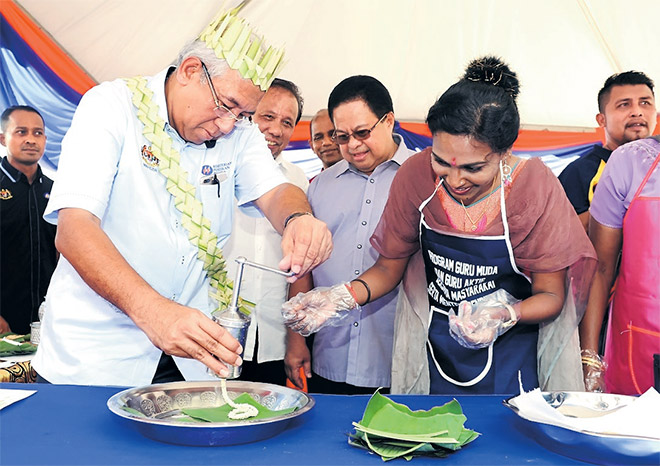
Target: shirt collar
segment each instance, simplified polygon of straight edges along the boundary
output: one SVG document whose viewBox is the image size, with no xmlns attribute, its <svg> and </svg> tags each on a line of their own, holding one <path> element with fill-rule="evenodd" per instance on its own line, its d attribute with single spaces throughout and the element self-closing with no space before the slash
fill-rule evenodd
<svg viewBox="0 0 660 466">
<path fill-rule="evenodd" d="M 595 145 L 594 148 L 594 154 L 598 157 L 605 162 L 607 162 L 612 152 L 611 150 L 606 149 L 600 145 Z"/>
<path fill-rule="evenodd" d="M 164 129 L 169 135 L 182 144 L 189 144 L 196 147 L 204 146 L 204 143 L 197 145 L 188 142 L 184 140 L 174 127 L 169 124 L 169 118 L 167 108 L 167 104 L 165 96 L 165 86 L 167 78 L 177 70 L 173 67 L 169 67 L 150 78 L 147 86 L 153 93 L 152 101 L 158 106 L 158 116 L 165 122 Z"/>
<path fill-rule="evenodd" d="M 402 137 L 394 132 L 393 138 L 398 145 L 398 147 L 394 155 L 390 160 L 396 163 L 400 166 L 407 158 L 410 151 L 407 147 Z"/>
<path fill-rule="evenodd" d="M 168 67 L 152 77 L 149 81 L 148 86 L 153 93 L 153 101 L 158 107 L 158 116 L 164 120 L 166 124 L 165 127 L 169 127 L 169 120 L 167 110 L 167 105 L 165 97 L 165 83 L 170 71 L 173 67 Z"/>
<path fill-rule="evenodd" d="M 401 136 L 393 132 L 393 138 L 398 147 L 393 156 L 393 157 L 380 164 L 379 166 L 389 163 L 395 163 L 400 166 L 405 160 L 408 153 L 410 152 Z M 338 177 L 350 171 L 363 176 L 368 176 L 360 171 L 344 159 L 336 163 L 339 167 L 335 176 Z"/>
<path fill-rule="evenodd" d="M 11 165 L 8 160 L 8 156 L 2 157 L 1 165 L 2 169 L 14 183 L 21 179 L 23 177 L 27 183 L 27 178 L 22 172 Z M 42 172 L 39 164 L 37 164 L 37 170 L 35 178 L 35 181 L 40 181 L 41 183 Z"/>
</svg>

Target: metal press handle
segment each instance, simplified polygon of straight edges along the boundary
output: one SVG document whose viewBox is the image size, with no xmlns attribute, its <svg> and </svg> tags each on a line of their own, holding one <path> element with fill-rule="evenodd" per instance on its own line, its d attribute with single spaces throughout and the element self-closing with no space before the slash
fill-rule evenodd
<svg viewBox="0 0 660 466">
<path fill-rule="evenodd" d="M 234 281 L 234 286 L 232 296 L 232 300 L 229 308 L 237 312 L 238 306 L 238 301 L 244 266 L 247 265 L 263 270 L 279 274 L 288 277 L 294 276 L 296 274 L 292 271 L 286 272 L 261 264 L 256 263 L 248 260 L 242 256 L 238 256 L 235 260 L 238 264 Z"/>
<path fill-rule="evenodd" d="M 295 275 L 295 273 L 291 271 L 287 272 L 282 271 L 278 269 L 261 264 L 256 263 L 248 260 L 244 257 L 240 256 L 235 259 L 242 271 L 243 265 L 248 265 L 256 268 L 275 273 L 282 275 L 286 277 L 290 277 Z"/>
</svg>

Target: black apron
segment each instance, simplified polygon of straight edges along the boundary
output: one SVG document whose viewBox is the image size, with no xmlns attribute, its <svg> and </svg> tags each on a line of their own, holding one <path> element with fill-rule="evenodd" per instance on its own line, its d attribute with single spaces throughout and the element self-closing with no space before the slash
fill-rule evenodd
<svg viewBox="0 0 660 466">
<path fill-rule="evenodd" d="M 518 372 L 521 372 L 523 387 L 527 390 L 538 387 L 537 366 L 537 351 L 538 325 L 518 324 L 496 339 L 495 343 L 486 348 L 475 350 L 465 348 L 453 339 L 449 333 L 448 314 L 449 308 L 457 312 L 458 303 L 463 300 L 473 301 L 502 288 L 521 301 L 531 296 L 531 281 L 517 269 L 510 240 L 503 190 L 500 186 L 500 202 L 504 234 L 497 236 L 469 236 L 460 234 L 452 235 L 433 230 L 426 224 L 423 210 L 436 193 L 442 182 L 441 180 L 433 194 L 420 205 L 420 240 L 424 257 L 430 309 L 427 346 L 430 372 L 430 392 L 437 394 L 513 394 L 519 391 Z"/>
</svg>

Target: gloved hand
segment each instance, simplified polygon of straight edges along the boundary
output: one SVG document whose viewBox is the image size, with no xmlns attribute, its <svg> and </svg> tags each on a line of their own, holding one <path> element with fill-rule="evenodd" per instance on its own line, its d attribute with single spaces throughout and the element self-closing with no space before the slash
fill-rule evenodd
<svg viewBox="0 0 660 466">
<path fill-rule="evenodd" d="M 348 288 L 348 283 L 343 283 L 330 287 L 318 287 L 306 293 L 300 293 L 283 304 L 282 313 L 285 324 L 294 331 L 304 336 L 308 336 L 327 326 L 336 326 L 348 315 L 350 310 L 355 309 L 358 305 Z"/>
<path fill-rule="evenodd" d="M 501 335 L 517 323 L 520 318 L 517 302 L 513 305 L 495 300 L 485 299 L 474 304 L 464 301 L 459 302 L 458 315 L 452 310 L 449 311 L 449 316 L 450 335 L 462 346 L 469 349 L 479 349 L 491 345 Z"/>
<path fill-rule="evenodd" d="M 607 365 L 598 353 L 590 349 L 586 349 L 581 351 L 581 359 L 583 367 L 584 382 L 586 391 L 591 392 L 597 392 L 601 393 L 606 391 L 606 386 L 604 380 L 604 375 L 607 368 Z"/>
</svg>

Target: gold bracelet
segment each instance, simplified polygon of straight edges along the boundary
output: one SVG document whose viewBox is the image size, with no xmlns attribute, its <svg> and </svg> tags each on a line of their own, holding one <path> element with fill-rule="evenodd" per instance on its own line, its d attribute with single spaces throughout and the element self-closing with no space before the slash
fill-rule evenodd
<svg viewBox="0 0 660 466">
<path fill-rule="evenodd" d="M 604 367 L 602 362 L 594 358 L 588 357 L 582 357 L 581 360 L 582 364 L 588 365 L 588 366 L 596 368 L 601 369 Z"/>
</svg>

